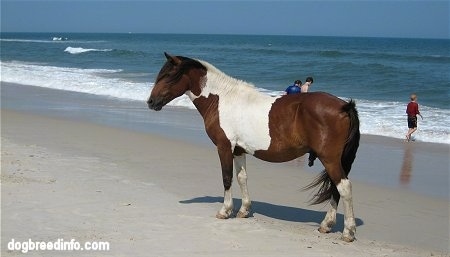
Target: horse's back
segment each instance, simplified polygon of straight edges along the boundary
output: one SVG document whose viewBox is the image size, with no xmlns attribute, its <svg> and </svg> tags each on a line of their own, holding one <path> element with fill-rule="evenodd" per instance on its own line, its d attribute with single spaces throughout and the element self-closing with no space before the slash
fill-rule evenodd
<svg viewBox="0 0 450 257">
<path fill-rule="evenodd" d="M 283 96 L 275 101 L 269 114 L 272 146 L 281 149 L 292 149 L 299 153 L 308 151 L 326 142 L 333 141 L 338 144 L 343 144 L 347 136 L 349 127 L 348 124 L 348 115 L 342 110 L 346 103 L 345 101 L 327 93 L 319 92 L 314 92 L 310 93 L 305 93 Z"/>
<path fill-rule="evenodd" d="M 284 96 L 276 100 L 273 105 L 271 110 L 273 118 L 278 117 L 282 117 L 283 119 L 290 118 L 294 118 L 299 121 L 306 119 L 318 120 L 325 115 L 334 115 L 337 113 L 341 113 L 343 108 L 348 103 L 343 100 L 331 94 L 323 92 L 314 92 L 310 93 L 304 93 Z"/>
<path fill-rule="evenodd" d="M 283 98 L 286 102 L 290 102 L 293 104 L 302 104 L 306 106 L 306 108 L 315 108 L 316 106 L 327 107 L 337 107 L 345 105 L 346 103 L 345 101 L 329 93 L 325 92 L 311 92 L 309 93 L 304 93 L 284 96 Z"/>
</svg>

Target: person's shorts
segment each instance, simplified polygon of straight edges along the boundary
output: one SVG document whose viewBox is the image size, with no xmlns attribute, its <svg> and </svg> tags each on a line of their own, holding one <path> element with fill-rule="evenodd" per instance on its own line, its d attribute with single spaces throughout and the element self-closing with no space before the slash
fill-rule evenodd
<svg viewBox="0 0 450 257">
<path fill-rule="evenodd" d="M 417 126 L 417 117 L 411 116 L 413 117 L 408 117 L 407 122 L 408 120 L 408 128 L 416 128 Z"/>
</svg>

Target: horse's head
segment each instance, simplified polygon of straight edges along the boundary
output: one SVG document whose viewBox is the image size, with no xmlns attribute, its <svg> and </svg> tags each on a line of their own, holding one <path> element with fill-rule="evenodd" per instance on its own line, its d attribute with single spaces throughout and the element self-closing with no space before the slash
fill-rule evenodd
<svg viewBox="0 0 450 257">
<path fill-rule="evenodd" d="M 162 67 L 156 79 L 156 81 L 149 98 L 147 102 L 149 108 L 158 111 L 172 100 L 182 95 L 188 91 L 190 91 L 196 95 L 199 95 L 201 90 L 200 81 L 206 74 L 206 68 L 198 61 L 188 58 L 180 56 L 172 56 L 166 53 L 164 53 L 167 59 L 166 63 Z"/>
</svg>

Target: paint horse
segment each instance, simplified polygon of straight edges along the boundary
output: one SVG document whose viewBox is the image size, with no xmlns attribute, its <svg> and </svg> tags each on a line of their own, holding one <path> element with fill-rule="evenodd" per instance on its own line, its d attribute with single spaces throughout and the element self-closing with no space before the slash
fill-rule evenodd
<svg viewBox="0 0 450 257">
<path fill-rule="evenodd" d="M 228 76 L 207 62 L 180 56 L 172 56 L 165 53 L 167 60 L 160 71 L 147 103 L 149 108 L 158 111 L 172 100 L 184 94 L 190 98 L 203 118 L 206 131 L 212 142 L 216 145 L 221 165 L 224 189 L 224 202 L 216 217 L 222 219 L 230 218 L 233 214 L 233 201 L 231 191 L 234 163 L 237 179 L 242 192 L 242 204 L 236 217 L 249 217 L 251 204 L 247 187 L 246 154 L 250 154 L 262 160 L 272 162 L 287 162 L 308 153 L 320 160 L 325 169 L 306 189 L 319 188 L 311 201 L 315 205 L 330 200 L 331 207 L 320 224 L 319 232 L 328 233 L 336 222 L 337 205 L 342 197 L 344 208 L 344 227 L 342 239 L 351 243 L 355 238 L 356 225 L 353 212 L 352 189 L 348 176 L 358 148 L 360 136 L 358 114 L 353 101 L 347 102 L 329 94 L 317 92 L 274 97 L 260 92 L 251 84 Z"/>
</svg>

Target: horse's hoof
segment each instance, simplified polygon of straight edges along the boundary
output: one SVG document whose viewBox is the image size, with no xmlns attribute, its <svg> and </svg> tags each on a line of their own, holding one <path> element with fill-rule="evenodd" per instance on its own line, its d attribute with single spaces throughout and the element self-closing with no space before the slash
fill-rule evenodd
<svg viewBox="0 0 450 257">
<path fill-rule="evenodd" d="M 224 215 L 220 213 L 217 213 L 216 216 L 217 219 L 227 219 L 230 217 L 225 215 Z"/>
<path fill-rule="evenodd" d="M 327 228 L 319 227 L 318 231 L 321 233 L 325 233 L 323 234 L 328 233 L 329 233 L 331 229 L 332 228 Z"/>
<path fill-rule="evenodd" d="M 246 212 L 239 211 L 236 216 L 238 218 L 248 218 L 250 213 L 249 211 L 244 211 Z"/>
<path fill-rule="evenodd" d="M 349 243 L 354 241 L 355 239 L 355 237 L 349 236 L 342 236 L 342 240 Z"/>
</svg>

